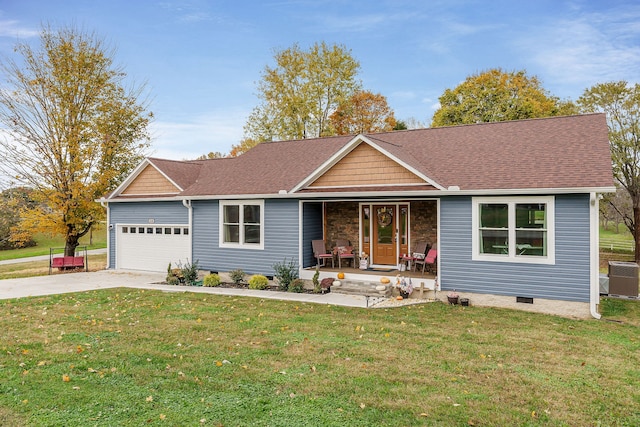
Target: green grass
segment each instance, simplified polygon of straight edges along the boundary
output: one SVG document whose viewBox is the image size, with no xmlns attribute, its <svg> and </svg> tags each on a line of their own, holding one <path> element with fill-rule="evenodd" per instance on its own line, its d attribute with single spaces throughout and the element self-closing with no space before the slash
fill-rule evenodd
<svg viewBox="0 0 640 427">
<path fill-rule="evenodd" d="M 624 225 L 619 226 L 619 232 L 616 233 L 615 229 L 612 225 L 608 229 L 604 229 L 601 225 L 599 232 L 600 232 L 600 240 L 599 245 L 601 250 L 615 253 L 628 254 L 633 254 L 634 248 L 634 240 L 632 235 Z"/>
<path fill-rule="evenodd" d="M 122 289 L 0 301 L 0 425 L 95 425 L 326 426 L 513 425 L 576 426 L 581 425 L 640 426 L 640 315 L 636 301 L 616 300 L 602 305 L 616 322 L 570 319 L 503 309 L 453 306 L 437 303 L 389 309 L 362 309 L 251 298 Z"/>
<path fill-rule="evenodd" d="M 65 241 L 63 236 L 51 236 L 39 233 L 34 236 L 37 245 L 33 247 L 10 250 L 4 250 L 0 251 L 0 261 L 5 260 L 44 255 L 49 255 L 51 248 L 64 248 Z M 80 240 L 80 246 L 86 246 L 90 249 L 106 248 L 107 244 L 106 239 L 106 229 L 104 225 L 99 225 L 94 228 L 91 245 L 89 235 L 83 236 Z"/>
</svg>

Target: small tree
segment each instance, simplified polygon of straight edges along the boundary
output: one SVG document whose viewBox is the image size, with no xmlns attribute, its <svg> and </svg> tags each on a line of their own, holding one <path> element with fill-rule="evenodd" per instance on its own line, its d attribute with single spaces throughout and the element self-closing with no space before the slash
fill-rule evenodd
<svg viewBox="0 0 640 427">
<path fill-rule="evenodd" d="M 152 116 L 138 100 L 143 88 L 127 88 L 123 85 L 125 76 L 121 68 L 113 66 L 112 52 L 106 49 L 101 40 L 92 34 L 81 32 L 74 28 L 65 28 L 55 31 L 49 28 L 43 28 L 40 39 L 41 45 L 37 50 L 25 43 L 19 43 L 15 50 L 21 57 L 20 62 L 5 58 L 0 61 L 0 68 L 6 78 L 6 84 L 0 87 L 0 123 L 8 134 L 7 138 L 0 140 L 0 171 L 17 179 L 19 183 L 34 189 L 34 199 L 43 207 L 26 210 L 22 213 L 21 230 L 38 230 L 66 236 L 65 255 L 73 255 L 79 239 L 89 231 L 92 225 L 104 217 L 104 209 L 94 201 L 114 189 L 140 161 L 149 143 L 147 128 Z"/>
</svg>

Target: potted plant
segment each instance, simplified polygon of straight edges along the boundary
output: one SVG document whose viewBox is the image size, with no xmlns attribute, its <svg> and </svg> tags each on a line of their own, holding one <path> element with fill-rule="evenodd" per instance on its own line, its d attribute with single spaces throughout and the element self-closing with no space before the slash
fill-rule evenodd
<svg viewBox="0 0 640 427">
<path fill-rule="evenodd" d="M 455 288 L 452 292 L 451 290 L 447 295 L 447 298 L 449 303 L 454 305 L 458 304 L 459 299 L 459 295 L 456 291 Z"/>
</svg>

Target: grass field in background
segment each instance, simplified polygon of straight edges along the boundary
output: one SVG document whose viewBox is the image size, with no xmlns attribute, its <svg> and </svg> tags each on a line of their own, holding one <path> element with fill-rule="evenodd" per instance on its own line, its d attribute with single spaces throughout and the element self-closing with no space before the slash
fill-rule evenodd
<svg viewBox="0 0 640 427">
<path fill-rule="evenodd" d="M 49 255 L 51 248 L 64 248 L 65 241 L 63 236 L 51 236 L 39 233 L 34 236 L 34 240 L 37 242 L 37 246 L 26 248 L 10 250 L 4 250 L 0 251 L 0 261 L 5 260 L 44 255 Z M 93 249 L 106 248 L 106 229 L 104 224 L 99 224 L 93 228 L 92 238 L 87 234 L 80 239 L 80 246 L 88 246 L 88 249 Z"/>
<path fill-rule="evenodd" d="M 453 306 L 435 303 L 387 309 L 364 309 L 251 298 L 125 289 L 110 289 L 90 292 L 0 301 L 0 425 L 132 425 L 295 426 L 543 425 L 548 426 L 585 425 L 640 425 L 640 314 L 635 301 L 616 300 L 602 305 L 606 317 L 617 321 L 577 320 L 505 309 Z"/>
</svg>

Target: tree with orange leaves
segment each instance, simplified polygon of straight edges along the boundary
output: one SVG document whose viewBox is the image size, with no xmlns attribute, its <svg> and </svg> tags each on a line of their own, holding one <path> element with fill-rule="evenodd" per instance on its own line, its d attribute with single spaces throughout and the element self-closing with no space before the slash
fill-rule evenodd
<svg viewBox="0 0 640 427">
<path fill-rule="evenodd" d="M 346 134 L 369 133 L 391 131 L 395 128 L 397 123 L 392 109 L 388 106 L 386 98 L 380 94 L 375 94 L 369 91 L 358 91 L 341 104 L 339 106 L 330 117 L 331 124 L 336 133 L 342 135 Z"/>
</svg>

